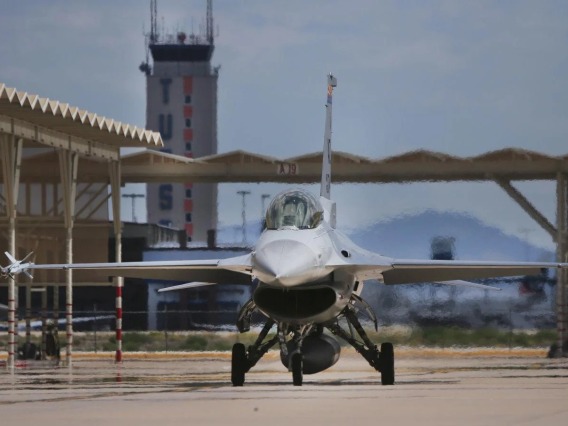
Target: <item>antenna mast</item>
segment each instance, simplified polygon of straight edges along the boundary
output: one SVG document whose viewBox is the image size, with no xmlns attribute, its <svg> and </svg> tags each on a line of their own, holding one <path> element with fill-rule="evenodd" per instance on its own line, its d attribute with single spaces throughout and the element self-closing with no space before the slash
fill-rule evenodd
<svg viewBox="0 0 568 426">
<path fill-rule="evenodd" d="M 213 17 L 212 6 L 212 0 L 207 0 L 207 6 L 206 27 L 206 36 L 208 44 L 212 46 L 214 43 Z"/>
<path fill-rule="evenodd" d="M 157 0 L 151 0 L 150 3 L 151 18 L 150 27 L 150 33 L 149 44 L 154 44 L 156 43 L 158 38 L 157 25 Z"/>
</svg>

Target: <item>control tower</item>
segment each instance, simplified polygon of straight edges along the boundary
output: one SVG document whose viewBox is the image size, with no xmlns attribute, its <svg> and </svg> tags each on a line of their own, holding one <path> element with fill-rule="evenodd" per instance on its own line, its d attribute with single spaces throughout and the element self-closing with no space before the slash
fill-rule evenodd
<svg viewBox="0 0 568 426">
<path fill-rule="evenodd" d="M 151 0 L 151 30 L 146 36 L 147 60 L 140 65 L 140 69 L 146 76 L 147 107 L 146 112 L 146 128 L 160 132 L 164 143 L 163 152 L 195 158 L 217 153 L 217 84 L 219 67 L 212 67 L 211 63 L 214 47 L 212 0 L 207 0 L 207 13 L 205 34 L 187 34 L 183 32 L 168 34 L 157 26 L 157 0 Z M 194 184 L 188 182 L 184 184 L 149 184 L 147 191 L 148 222 L 185 230 L 188 241 L 207 242 L 207 231 L 217 227 L 217 184 Z"/>
</svg>

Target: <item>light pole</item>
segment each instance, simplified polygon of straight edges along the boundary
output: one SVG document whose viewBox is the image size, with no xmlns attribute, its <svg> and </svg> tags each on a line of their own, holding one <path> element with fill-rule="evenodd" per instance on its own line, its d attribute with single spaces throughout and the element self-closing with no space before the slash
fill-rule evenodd
<svg viewBox="0 0 568 426">
<path fill-rule="evenodd" d="M 251 194 L 251 192 L 242 190 L 237 192 L 238 195 L 241 195 L 242 199 L 242 244 L 246 246 L 247 242 L 246 229 L 246 196 Z"/>
</svg>

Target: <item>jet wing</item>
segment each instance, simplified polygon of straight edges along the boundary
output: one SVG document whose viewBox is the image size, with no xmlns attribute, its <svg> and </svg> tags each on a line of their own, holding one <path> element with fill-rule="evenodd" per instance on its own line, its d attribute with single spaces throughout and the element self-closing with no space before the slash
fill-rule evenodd
<svg viewBox="0 0 568 426">
<path fill-rule="evenodd" d="M 363 263 L 356 260 L 351 264 L 348 260 L 342 264 L 332 265 L 333 270 L 343 270 L 356 276 L 361 280 L 378 279 L 388 285 L 420 283 L 425 282 L 440 282 L 466 280 L 511 276 L 536 275 L 542 273 L 543 269 L 556 268 L 568 268 L 568 263 L 538 262 L 505 262 L 483 261 L 452 261 L 430 260 L 395 259 L 378 256 L 371 256 Z"/>
<path fill-rule="evenodd" d="M 502 262 L 480 261 L 446 261 L 424 260 L 394 260 L 391 264 L 391 268 L 382 272 L 383 279 L 386 284 L 404 284 L 420 282 L 441 282 L 446 281 L 479 279 L 495 277 L 533 275 L 539 275 L 543 269 L 566 267 L 566 264 L 529 262 Z"/>
<path fill-rule="evenodd" d="M 64 264 L 40 264 L 26 263 L 6 271 L 16 273 L 33 270 L 95 270 L 113 276 L 119 276 L 133 278 L 156 279 L 164 280 L 181 281 L 213 282 L 221 284 L 249 284 L 251 280 L 251 257 L 250 254 L 247 255 L 223 259 L 199 260 L 159 261 L 126 262 L 116 263 L 86 263 Z"/>
</svg>

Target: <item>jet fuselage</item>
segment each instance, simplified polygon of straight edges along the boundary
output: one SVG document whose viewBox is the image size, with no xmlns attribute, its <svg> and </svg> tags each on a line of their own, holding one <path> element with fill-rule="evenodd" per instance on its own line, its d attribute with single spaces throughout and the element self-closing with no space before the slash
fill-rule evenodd
<svg viewBox="0 0 568 426">
<path fill-rule="evenodd" d="M 299 229 L 295 227 L 286 227 L 276 230 L 266 230 L 261 236 L 252 255 L 252 273 L 260 282 L 254 294 L 254 300 L 258 308 L 266 315 L 276 321 L 293 325 L 325 323 L 338 316 L 349 301 L 355 286 L 355 276 L 344 272 L 337 272 L 329 263 L 342 254 L 336 250 L 338 243 L 335 231 L 324 222 L 315 229 Z"/>
</svg>

